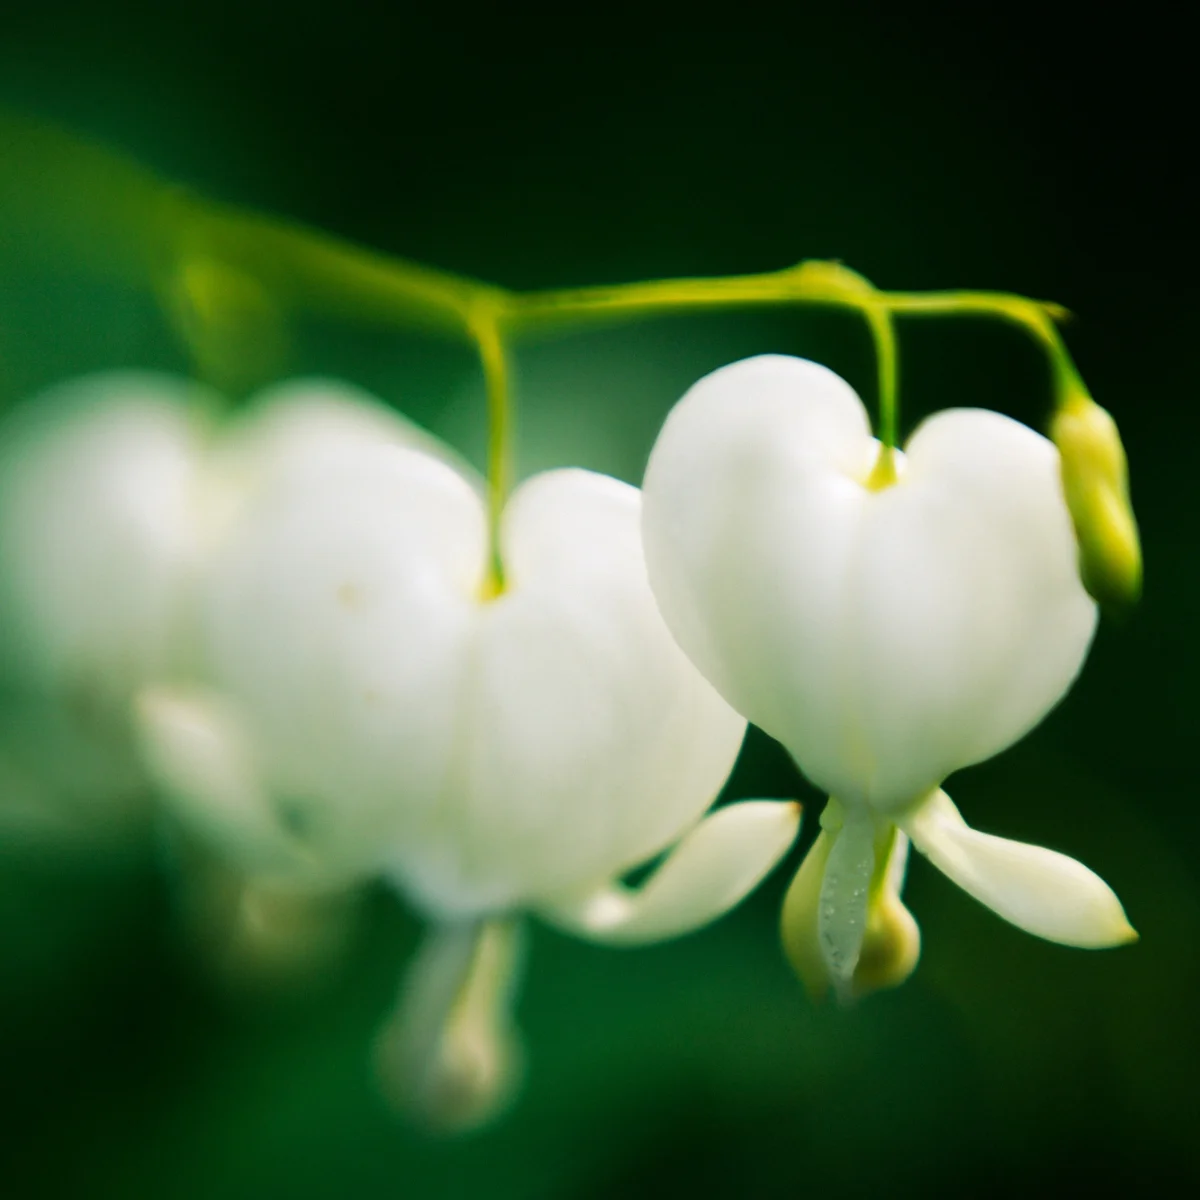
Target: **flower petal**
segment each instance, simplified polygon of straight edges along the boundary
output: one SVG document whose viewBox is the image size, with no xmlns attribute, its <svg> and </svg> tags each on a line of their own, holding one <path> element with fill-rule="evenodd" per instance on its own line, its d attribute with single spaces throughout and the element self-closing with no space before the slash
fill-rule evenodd
<svg viewBox="0 0 1200 1200">
<path fill-rule="evenodd" d="M 442 462 L 400 445 L 373 444 L 319 470 L 281 476 L 248 504 L 213 557 L 200 606 L 207 677 L 244 716 L 266 787 L 307 802 L 323 835 L 348 848 L 356 841 L 384 864 L 396 839 L 410 839 L 425 830 L 441 800 L 456 753 L 458 692 L 463 685 L 463 653 L 486 559 L 485 519 L 479 497 L 468 483 Z"/>
<path fill-rule="evenodd" d="M 338 876 L 323 859 L 319 859 L 281 821 L 272 800 L 259 781 L 241 729 L 232 712 L 217 699 L 200 691 L 151 687 L 140 692 L 136 703 L 138 731 L 148 771 L 164 790 L 174 812 L 194 832 L 262 880 L 333 882 Z"/>
<path fill-rule="evenodd" d="M 948 796 L 939 788 L 923 805 L 899 821 L 916 848 L 960 887 L 1008 921 L 1034 935 L 1062 944 L 1087 948 L 1104 948 L 1135 940 L 1137 935 L 1127 920 L 1119 900 L 1105 882 L 1079 862 L 1055 851 L 974 831 L 965 822 Z"/>
<path fill-rule="evenodd" d="M 682 653 L 662 621 L 646 578 L 640 531 L 640 496 L 637 489 L 606 476 L 579 470 L 559 470 L 535 476 L 516 490 L 505 513 L 501 538 L 507 590 L 475 611 L 472 636 L 465 653 L 458 713 L 460 737 L 454 786 L 442 799 L 445 832 L 440 846 L 423 845 L 403 858 L 403 872 L 430 899 L 447 890 L 490 906 L 521 903 L 611 878 L 674 843 L 711 805 L 735 761 L 746 727 Z M 459 882 L 445 889 L 434 875 Z"/>
<path fill-rule="evenodd" d="M 672 850 L 664 862 L 642 886 L 634 890 L 615 883 L 540 908 L 547 920 L 591 940 L 616 944 L 638 944 L 679 936 L 716 920 L 748 894 L 788 850 L 798 832 L 801 813 L 798 803 L 757 800 L 740 802 L 720 809 L 708 816 Z"/>
<path fill-rule="evenodd" d="M 848 385 L 815 364 L 769 356 L 731 365 L 698 382 L 671 412 L 651 456 L 644 487 L 644 524 L 649 575 L 664 616 L 685 651 L 736 709 L 784 743 L 813 783 L 848 804 L 866 804 L 882 812 L 905 808 L 956 769 L 995 754 L 1030 729 L 1060 697 L 1078 672 L 1095 627 L 1096 612 L 1077 575 L 1075 546 L 1052 444 L 1033 431 L 999 414 L 973 410 L 941 412 L 923 425 L 897 460 L 898 481 L 879 490 L 866 486 L 878 445 L 871 439 L 861 404 Z"/>
<path fill-rule="evenodd" d="M 112 372 L 83 377 L 47 390 L 5 416 L 0 438 L 0 658 L 9 677 L 55 693 L 76 690 L 91 705 L 124 708 L 133 689 L 171 661 L 180 583 L 194 555 L 189 507 L 201 451 L 195 412 L 217 402 L 205 388 L 169 376 L 140 372 Z"/>
<path fill-rule="evenodd" d="M 787 746 L 806 774 L 833 795 L 844 794 L 848 758 L 854 758 L 843 691 L 846 653 L 840 631 L 846 606 L 846 581 L 868 495 L 860 482 L 870 472 L 876 447 L 862 403 L 847 383 L 819 364 L 777 355 L 763 355 L 724 367 L 696 383 L 670 413 L 652 451 L 643 486 L 643 530 L 648 574 L 663 617 L 685 652 L 734 708 Z"/>
<path fill-rule="evenodd" d="M 955 770 L 990 757 L 1020 738 L 1060 699 L 1080 669 L 1096 625 L 1096 607 L 1084 591 L 1077 572 L 1075 543 L 1059 480 L 1056 451 L 1044 437 L 1001 414 L 979 410 L 951 410 L 936 414 L 919 428 L 908 444 L 901 482 L 873 498 L 852 590 L 858 610 L 851 624 L 857 644 L 855 702 L 871 757 L 871 799 L 880 808 L 910 803 Z"/>
</svg>

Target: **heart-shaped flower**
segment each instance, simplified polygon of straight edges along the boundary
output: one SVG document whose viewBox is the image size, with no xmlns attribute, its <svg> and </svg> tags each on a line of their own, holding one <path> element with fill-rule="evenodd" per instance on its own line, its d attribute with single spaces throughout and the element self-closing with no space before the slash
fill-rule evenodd
<svg viewBox="0 0 1200 1200">
<path fill-rule="evenodd" d="M 272 471 L 264 485 L 237 489 L 202 571 L 195 602 L 196 668 L 144 690 L 139 705 L 146 760 L 183 818 L 255 877 L 281 886 L 321 888 L 383 873 L 433 919 L 438 929 L 416 964 L 385 1047 L 386 1068 L 423 1117 L 459 1125 L 483 1119 L 504 1096 L 514 1075 L 505 1012 L 516 951 L 509 916 L 527 910 L 596 941 L 645 942 L 676 935 L 715 919 L 753 887 L 794 841 L 800 813 L 793 803 L 745 800 L 704 816 L 735 760 L 746 725 L 684 656 L 663 623 L 647 581 L 641 544 L 639 491 L 610 478 L 578 470 L 552 471 L 529 480 L 510 497 L 499 533 L 505 586 L 494 595 L 485 503 L 473 478 L 430 449 L 378 444 Z M 667 849 L 666 859 L 639 888 L 625 887 L 621 875 Z"/>
<path fill-rule="evenodd" d="M 0 686 L 6 694 L 0 753 L 5 808 L 10 814 L 22 802 L 28 822 L 91 838 L 100 828 L 124 829 L 143 810 L 144 786 L 129 736 L 128 707 L 135 688 L 168 668 L 177 649 L 180 590 L 189 569 L 194 541 L 190 510 L 202 445 L 194 415 L 212 399 L 196 384 L 150 373 L 112 372 L 73 380 L 41 392 L 7 414 L 0 430 Z"/>
<path fill-rule="evenodd" d="M 654 937 L 709 920 L 735 899 L 728 884 L 698 883 L 684 907 L 661 912 L 671 860 L 633 909 L 613 878 L 681 838 L 708 808 L 733 764 L 745 726 L 680 652 L 662 623 L 644 575 L 637 490 L 599 474 L 570 470 L 539 475 L 517 491 L 506 510 L 502 548 L 508 586 L 496 599 L 486 597 L 486 524 L 482 499 L 468 478 L 428 452 L 379 445 L 315 470 L 296 469 L 246 503 L 207 566 L 199 607 L 202 671 L 193 683 L 150 688 L 140 704 L 153 769 L 194 819 L 214 827 L 249 864 L 281 875 L 344 878 L 386 870 L 434 916 L 455 920 L 531 906 L 595 936 Z M 786 846 L 794 829 L 793 807 L 749 804 L 710 818 L 753 858 L 752 869 L 724 861 L 747 889 Z M 756 853 L 737 828 L 741 821 L 764 832 Z"/>
<path fill-rule="evenodd" d="M 146 788 L 130 737 L 129 710 L 133 695 L 148 682 L 173 675 L 188 656 L 188 615 L 192 583 L 206 546 L 217 539 L 248 493 L 291 471 L 329 461 L 380 441 L 432 446 L 434 440 L 350 385 L 322 379 L 294 380 L 260 393 L 246 414 L 217 425 L 221 398 L 191 381 L 152 372 L 119 371 L 84 376 L 42 391 L 9 413 L 0 427 L 0 688 L 5 694 L 5 718 L 0 735 L 0 764 L 8 813 L 52 828 L 89 834 L 110 820 L 142 812 Z"/>
<path fill-rule="evenodd" d="M 817 363 L 765 355 L 725 367 L 697 383 L 672 411 L 652 453 L 644 485 L 644 534 L 650 578 L 664 618 L 686 652 L 735 708 L 784 744 L 807 776 L 839 803 L 827 818 L 823 882 L 789 924 L 816 921 L 824 963 L 835 982 L 851 981 L 874 908 L 900 886 L 886 861 L 904 852 L 891 832 L 896 825 L 953 879 L 1016 924 L 1056 940 L 1083 945 L 1113 945 L 1132 934 L 1114 895 L 1097 877 L 1063 856 L 968 831 L 938 787 L 950 772 L 994 755 L 1026 733 L 1060 699 L 1080 669 L 1095 628 L 1096 609 L 1077 576 L 1077 554 L 1053 445 L 1027 427 L 992 411 L 952 410 L 934 415 L 915 432 L 902 454 L 879 446 L 859 398 L 844 381 Z"/>
</svg>

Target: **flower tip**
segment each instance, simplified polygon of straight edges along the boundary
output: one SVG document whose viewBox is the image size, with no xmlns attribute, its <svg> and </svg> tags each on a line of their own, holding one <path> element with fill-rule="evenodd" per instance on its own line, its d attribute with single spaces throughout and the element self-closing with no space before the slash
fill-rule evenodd
<svg viewBox="0 0 1200 1200">
<path fill-rule="evenodd" d="M 1140 934 L 1128 921 L 1122 913 L 1122 920 L 1121 927 L 1115 931 L 1115 938 L 1114 945 L 1131 945 L 1140 941 Z"/>
</svg>

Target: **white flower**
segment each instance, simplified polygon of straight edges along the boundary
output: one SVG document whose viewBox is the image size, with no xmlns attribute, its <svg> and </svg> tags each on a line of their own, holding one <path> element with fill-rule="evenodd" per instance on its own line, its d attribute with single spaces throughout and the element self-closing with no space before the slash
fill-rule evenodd
<svg viewBox="0 0 1200 1200">
<path fill-rule="evenodd" d="M 1077 576 L 1075 545 L 1052 444 L 999 413 L 953 409 L 928 419 L 894 458 L 894 482 L 860 400 L 846 383 L 819 364 L 767 355 L 726 367 L 698 382 L 671 412 L 652 454 L 644 485 L 644 532 L 649 575 L 663 615 L 684 650 L 734 707 L 785 745 L 806 775 L 838 802 L 826 812 L 820 856 L 829 856 L 817 890 L 808 879 L 805 904 L 790 899 L 785 933 L 794 944 L 807 936 L 798 926 L 813 921 L 825 969 L 843 990 L 853 981 L 867 928 L 880 905 L 892 906 L 903 874 L 904 836 L 963 888 L 1020 927 L 1052 940 L 1083 946 L 1113 945 L 1134 936 L 1114 895 L 1093 873 L 1060 854 L 970 831 L 939 786 L 952 771 L 995 755 L 1027 732 L 1060 699 L 1079 671 L 1095 628 L 1096 610 Z"/>
<path fill-rule="evenodd" d="M 297 468 L 245 504 L 208 566 L 199 604 L 202 672 L 196 682 L 155 686 L 141 703 L 149 761 L 181 807 L 257 870 L 299 879 L 344 879 L 385 871 L 435 917 L 457 920 L 530 907 L 594 937 L 661 937 L 710 920 L 752 886 L 789 843 L 795 824 L 794 806 L 752 803 L 723 810 L 690 837 L 636 900 L 614 880 L 691 831 L 722 785 L 739 748 L 745 726 L 694 669 L 667 634 L 647 585 L 640 547 L 638 492 L 615 480 L 581 471 L 550 472 L 525 483 L 508 504 L 502 537 L 507 589 L 492 601 L 484 597 L 487 551 L 483 502 L 465 475 L 424 451 L 381 445 L 311 470 Z M 714 857 L 707 845 L 719 831 L 731 854 Z M 690 864 L 687 889 L 672 880 L 682 861 Z"/>
<path fill-rule="evenodd" d="M 221 397 L 189 381 L 158 373 L 122 371 L 87 376 L 47 389 L 15 409 L 0 426 L 0 686 L 5 694 L 0 760 L 7 820 L 88 834 L 103 824 L 144 812 L 145 782 L 132 742 L 129 716 L 133 695 L 149 682 L 178 672 L 189 657 L 191 590 L 199 562 L 250 491 L 289 470 L 333 460 L 358 446 L 390 440 L 411 445 L 434 441 L 349 385 L 325 380 L 299 380 L 270 389 L 255 399 L 248 416 L 233 419 L 217 434 Z"/>
<path fill-rule="evenodd" d="M 151 373 L 115 372 L 74 380 L 40 393 L 7 415 L 0 430 L 0 685 L 6 693 L 0 760 L 8 818 L 22 805 L 26 823 L 47 825 L 59 832 L 86 833 L 135 815 L 144 788 L 129 736 L 128 707 L 135 689 L 170 666 L 177 649 L 181 591 L 194 547 L 190 507 L 202 447 L 196 413 L 212 404 L 203 388 Z"/>
<path fill-rule="evenodd" d="M 462 1125 L 486 1118 L 511 1087 L 514 1067 L 506 1014 L 516 956 L 511 917 L 527 911 L 593 940 L 632 943 L 674 936 L 711 921 L 747 894 L 794 841 L 800 810 L 792 803 L 745 800 L 704 816 L 734 763 L 746 726 L 686 659 L 663 624 L 645 576 L 637 489 L 579 469 L 554 471 L 526 481 L 508 501 L 499 538 L 506 586 L 492 596 L 485 504 L 476 481 L 441 452 L 376 442 L 275 466 L 265 481 L 239 488 L 224 508 L 195 597 L 196 668 L 143 690 L 139 707 L 146 760 L 180 816 L 255 878 L 279 887 L 328 888 L 382 873 L 408 895 L 438 927 L 414 971 L 381 1052 L 408 1105 L 438 1122 Z M 621 875 L 667 849 L 667 858 L 640 888 L 625 887 Z"/>
</svg>

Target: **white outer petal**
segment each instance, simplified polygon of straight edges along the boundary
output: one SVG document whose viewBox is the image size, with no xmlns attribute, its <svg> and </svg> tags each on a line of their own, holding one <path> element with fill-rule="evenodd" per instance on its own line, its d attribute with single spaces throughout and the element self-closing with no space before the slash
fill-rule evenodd
<svg viewBox="0 0 1200 1200">
<path fill-rule="evenodd" d="M 616 882 L 578 895 L 562 897 L 540 907 L 541 914 L 552 923 L 592 940 L 613 944 L 639 944 L 679 936 L 712 922 L 740 902 L 765 876 L 794 843 L 802 813 L 797 803 L 759 800 L 728 805 L 707 816 L 672 851 L 646 882 L 634 890 Z"/>
<path fill-rule="evenodd" d="M 767 355 L 723 368 L 697 383 L 670 414 L 652 454 L 646 476 L 644 529 L 649 572 L 662 613 L 682 646 L 734 707 L 785 744 L 813 783 L 844 801 L 889 809 L 911 803 L 955 769 L 994 754 L 1029 729 L 1064 692 L 1079 669 L 1095 625 L 1095 609 L 1077 578 L 1074 543 L 1051 445 L 1032 431 L 998 414 L 959 410 L 936 415 L 915 434 L 898 484 L 875 493 L 863 486 L 877 453 L 861 403 L 847 384 L 822 367 L 799 360 Z"/>
<path fill-rule="evenodd" d="M 252 502 L 255 493 L 340 469 L 351 469 L 362 450 L 381 445 L 407 446 L 444 461 L 465 477 L 474 478 L 469 468 L 443 443 L 357 386 L 342 381 L 317 377 L 294 379 L 257 392 L 247 407 L 230 420 L 206 467 L 202 500 L 209 540 L 215 543 L 227 532 L 242 506 Z"/>
<path fill-rule="evenodd" d="M 72 381 L 40 394 L 6 419 L 0 434 L 0 612 L 6 669 L 27 684 L 50 690 L 83 690 L 92 702 L 120 706 L 134 686 L 170 662 L 180 588 L 194 550 L 189 504 L 197 472 L 201 439 L 194 423 L 194 411 L 213 402 L 206 390 L 168 376 L 115 371 Z"/>
<path fill-rule="evenodd" d="M 575 469 L 539 474 L 517 490 L 505 514 L 502 542 L 508 588 L 505 594 L 480 609 L 467 657 L 461 715 L 462 769 L 447 799 L 440 845 L 405 859 L 401 877 L 433 903 L 501 904 L 506 898 L 543 896 L 582 885 L 601 883 L 673 842 L 708 808 L 733 765 L 746 727 L 684 657 L 663 624 L 647 582 L 641 549 L 639 492 L 611 478 Z"/>
<path fill-rule="evenodd" d="M 856 706 L 873 759 L 869 793 L 877 805 L 903 804 L 962 767 L 990 757 L 1022 737 L 1062 696 L 1078 674 L 1095 629 L 1096 608 L 1079 581 L 1075 541 L 1060 487 L 1057 452 L 1046 438 L 1000 414 L 979 410 L 950 410 L 933 415 L 909 440 L 901 483 L 872 497 L 853 594 L 857 606 L 853 634 L 859 647 Z"/>
<path fill-rule="evenodd" d="M 710 805 L 735 759 L 746 726 L 692 667 L 663 625 L 644 573 L 637 489 L 582 471 L 551 472 L 526 483 L 512 498 L 503 523 L 506 593 L 490 603 L 480 599 L 487 554 L 483 502 L 473 485 L 443 462 L 411 448 L 374 444 L 347 450 L 344 458 L 281 473 L 252 491 L 213 557 L 200 621 L 212 683 L 241 714 L 266 787 L 288 796 L 308 813 L 316 841 L 360 848 L 362 863 L 388 864 L 398 884 L 444 916 L 485 911 L 604 881 L 676 840 Z"/>
<path fill-rule="evenodd" d="M 1084 948 L 1105 948 L 1128 942 L 1138 937 L 1127 920 L 1119 900 L 1105 882 L 1078 861 L 1051 850 L 978 832 L 967 825 L 948 796 L 939 789 L 925 803 L 899 821 L 915 847 L 960 887 L 1009 922 L 1034 935 L 1057 943 Z"/>
<path fill-rule="evenodd" d="M 363 856 L 381 865 L 397 837 L 410 838 L 427 824 L 449 785 L 450 766 L 459 753 L 456 728 L 465 644 L 486 557 L 482 503 L 469 483 L 445 464 L 420 452 L 398 446 L 368 445 L 341 464 L 276 480 L 249 504 L 212 560 L 201 620 L 211 681 L 243 713 L 268 786 L 302 803 L 334 843 L 359 843 Z"/>
</svg>

